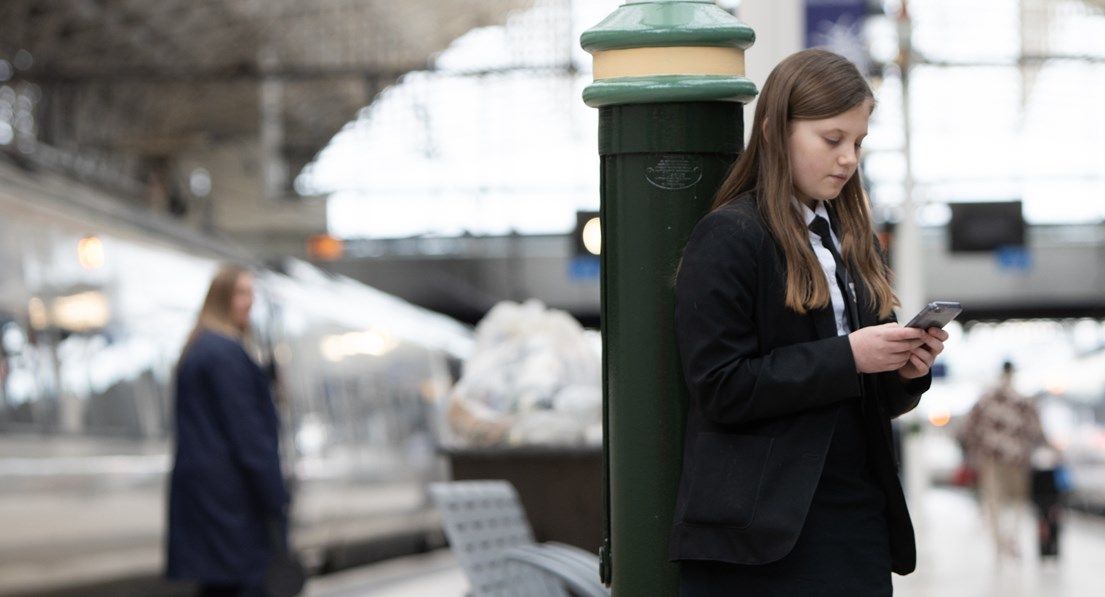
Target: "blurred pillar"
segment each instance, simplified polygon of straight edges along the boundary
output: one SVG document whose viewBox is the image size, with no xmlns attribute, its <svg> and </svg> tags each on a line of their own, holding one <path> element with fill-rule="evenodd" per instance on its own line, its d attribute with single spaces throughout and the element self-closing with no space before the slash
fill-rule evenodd
<svg viewBox="0 0 1105 597">
<path fill-rule="evenodd" d="M 924 285 L 922 240 L 917 211 L 919 205 L 915 197 L 915 182 L 912 165 L 911 105 L 910 96 L 913 49 L 911 38 L 912 29 L 907 2 L 903 0 L 900 5 L 898 17 L 899 49 L 898 65 L 900 70 L 902 89 L 903 135 L 903 150 L 905 158 L 904 193 L 901 208 L 901 218 L 895 231 L 893 253 L 895 257 L 894 269 L 897 294 L 901 303 L 901 318 L 907 320 L 913 317 L 927 301 Z"/>
<path fill-rule="evenodd" d="M 281 78 L 270 75 L 270 71 L 280 65 L 273 49 L 266 47 L 259 53 L 258 60 L 264 71 L 259 87 L 259 140 L 262 190 L 264 199 L 271 200 L 283 199 L 287 193 L 288 169 L 283 157 L 283 147 L 285 140 L 284 117 L 284 82 Z"/>
<path fill-rule="evenodd" d="M 899 48 L 897 63 L 901 79 L 901 94 L 903 121 L 903 151 L 905 168 L 900 220 L 895 228 L 892 250 L 895 290 L 900 302 L 899 321 L 906 321 L 913 317 L 928 300 L 924 282 L 924 261 L 922 232 L 918 218 L 919 203 L 915 200 L 915 180 L 912 163 L 911 69 L 914 61 L 911 20 L 908 0 L 901 0 L 897 17 Z M 924 437 L 916 431 L 926 431 L 926 426 L 910 426 L 902 429 L 901 456 L 903 463 L 903 482 L 905 490 L 912 500 L 920 500 L 927 487 L 929 477 L 923 453 Z M 924 511 L 916 514 L 918 524 L 923 524 Z"/>
<path fill-rule="evenodd" d="M 604 434 L 605 541 L 600 550 L 601 574 L 617 596 L 676 595 L 678 582 L 677 567 L 667 561 L 667 546 L 680 468 L 686 395 L 673 333 L 674 280 L 682 249 L 694 225 L 708 210 L 716 190 L 743 145 L 743 104 L 755 96 L 756 86 L 744 76 L 744 51 L 755 41 L 752 29 L 708 0 L 630 0 L 581 37 L 582 47 L 594 56 L 594 82 L 582 93 L 585 104 L 599 109 L 599 151 L 601 158 L 602 273 L 601 277 L 604 385 Z"/>
</svg>

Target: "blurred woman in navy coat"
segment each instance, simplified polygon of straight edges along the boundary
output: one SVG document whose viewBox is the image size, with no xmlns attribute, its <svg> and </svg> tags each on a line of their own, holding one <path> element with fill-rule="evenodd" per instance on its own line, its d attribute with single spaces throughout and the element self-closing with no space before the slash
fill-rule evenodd
<svg viewBox="0 0 1105 597">
<path fill-rule="evenodd" d="M 199 582 L 201 595 L 261 595 L 266 568 L 277 549 L 282 548 L 286 529 L 288 497 L 280 465 L 278 450 L 278 418 L 270 393 L 268 379 L 244 348 L 253 298 L 252 277 L 247 269 L 230 266 L 222 268 L 212 281 L 197 322 L 182 353 L 176 375 L 176 451 L 170 486 L 167 577 Z"/>
</svg>

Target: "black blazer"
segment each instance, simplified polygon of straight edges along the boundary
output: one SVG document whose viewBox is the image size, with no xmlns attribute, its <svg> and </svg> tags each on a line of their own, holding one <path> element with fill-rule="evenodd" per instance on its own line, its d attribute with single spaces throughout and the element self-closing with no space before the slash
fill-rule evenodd
<svg viewBox="0 0 1105 597">
<path fill-rule="evenodd" d="M 796 543 L 821 474 L 842 401 L 864 394 L 875 408 L 865 408 L 864 429 L 872 440 L 871 462 L 885 493 L 893 571 L 903 575 L 914 570 L 916 557 L 913 530 L 898 477 L 891 444 L 890 419 L 913 409 L 931 381 L 930 375 L 904 384 L 894 372 L 871 375 L 858 375 L 847 336 L 838 336 L 831 306 L 801 316 L 785 306 L 785 261 L 749 193 L 704 217 L 695 227 L 685 248 L 676 286 L 675 330 L 690 401 L 685 430 L 682 472 L 669 551 L 672 560 L 709 560 L 743 564 L 763 564 L 785 557 Z M 869 294 L 857 279 L 860 328 L 883 323 L 867 303 Z"/>
<path fill-rule="evenodd" d="M 275 550 L 270 524 L 286 531 L 286 508 L 289 500 L 279 462 L 278 447 L 279 424 L 266 376 L 236 340 L 207 330 L 197 338 L 182 359 L 177 370 L 175 415 L 176 448 L 169 493 L 167 577 L 221 584 L 260 584 Z"/>
</svg>

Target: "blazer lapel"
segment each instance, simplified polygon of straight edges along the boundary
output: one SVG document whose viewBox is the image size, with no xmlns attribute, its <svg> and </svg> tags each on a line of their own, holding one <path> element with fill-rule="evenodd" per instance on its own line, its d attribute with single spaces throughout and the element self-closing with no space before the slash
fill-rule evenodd
<svg viewBox="0 0 1105 597">
<path fill-rule="evenodd" d="M 878 317 L 876 312 L 872 310 L 870 296 L 871 296 L 861 278 L 853 277 L 856 292 L 857 310 L 859 318 L 859 328 L 878 324 Z"/>
</svg>

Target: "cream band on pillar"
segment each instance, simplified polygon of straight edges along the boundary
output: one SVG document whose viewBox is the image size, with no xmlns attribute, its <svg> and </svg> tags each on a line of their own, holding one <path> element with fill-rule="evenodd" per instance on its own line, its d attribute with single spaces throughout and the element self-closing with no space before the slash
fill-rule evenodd
<svg viewBox="0 0 1105 597">
<path fill-rule="evenodd" d="M 726 47 L 691 46 L 687 47 L 646 47 L 597 51 L 593 55 L 593 71 L 595 80 L 612 78 L 666 75 L 720 75 L 741 76 L 745 75 L 744 51 L 738 48 Z"/>
<path fill-rule="evenodd" d="M 608 106 L 649 103 L 722 101 L 747 103 L 757 95 L 756 85 L 746 77 L 745 51 L 755 42 L 755 31 L 711 0 L 627 0 L 624 4 L 598 24 L 581 34 L 581 47 L 593 56 L 594 81 L 583 91 L 583 99 L 588 106 L 599 108 Z"/>
</svg>

